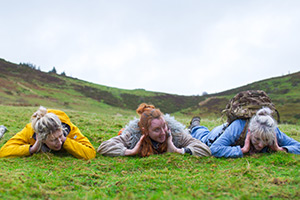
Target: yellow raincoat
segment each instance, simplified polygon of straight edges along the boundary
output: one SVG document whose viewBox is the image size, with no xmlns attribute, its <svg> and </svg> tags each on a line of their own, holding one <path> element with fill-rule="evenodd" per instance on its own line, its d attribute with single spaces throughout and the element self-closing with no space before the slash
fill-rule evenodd
<svg viewBox="0 0 300 200">
<path fill-rule="evenodd" d="M 79 128 L 74 125 L 70 120 L 68 116 L 62 111 L 58 110 L 53 110 L 49 109 L 48 112 L 54 113 L 58 116 L 62 123 L 69 125 L 70 129 L 69 133 L 66 137 L 66 139 L 60 151 L 64 149 L 65 150 L 77 158 L 90 159 L 95 158 L 96 153 L 94 147 L 86 137 L 80 132 Z M 33 138 L 34 132 L 30 122 L 25 128 L 14 136 L 9 140 L 7 142 L 0 150 L 0 157 L 14 157 L 29 156 L 30 154 L 29 150 L 30 146 L 34 145 L 35 141 L 34 136 Z"/>
</svg>

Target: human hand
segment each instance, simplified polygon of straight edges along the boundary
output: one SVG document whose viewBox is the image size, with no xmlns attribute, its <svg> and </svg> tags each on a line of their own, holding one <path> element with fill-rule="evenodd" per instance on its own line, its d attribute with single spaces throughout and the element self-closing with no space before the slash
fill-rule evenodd
<svg viewBox="0 0 300 200">
<path fill-rule="evenodd" d="M 42 144 L 42 143 L 39 138 L 39 136 L 40 135 L 36 134 L 36 140 L 33 146 L 32 145 L 29 149 L 30 154 L 37 153 L 39 150 Z"/>
<path fill-rule="evenodd" d="M 272 145 L 271 145 L 268 147 L 274 151 L 282 151 L 287 152 L 287 150 L 285 148 L 279 147 L 277 140 L 277 137 L 275 133 L 275 140 Z"/>
<path fill-rule="evenodd" d="M 144 139 L 145 135 L 142 135 L 140 139 L 137 143 L 133 149 L 126 149 L 124 155 L 126 156 L 130 156 L 137 155 L 139 153 L 142 141 Z"/>
<path fill-rule="evenodd" d="M 245 140 L 244 146 L 241 148 L 243 154 L 247 153 L 248 151 L 249 153 L 251 141 L 251 133 L 249 129 Z"/>
<path fill-rule="evenodd" d="M 167 131 L 168 138 L 167 139 L 168 149 L 167 147 L 167 152 L 171 152 L 182 153 L 183 150 L 182 149 L 178 149 L 174 144 L 172 140 L 172 136 L 171 131 L 169 128 Z"/>
</svg>

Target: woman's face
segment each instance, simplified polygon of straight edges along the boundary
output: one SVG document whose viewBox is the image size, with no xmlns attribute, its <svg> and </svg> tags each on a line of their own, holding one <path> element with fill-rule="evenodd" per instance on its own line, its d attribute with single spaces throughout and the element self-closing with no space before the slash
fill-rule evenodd
<svg viewBox="0 0 300 200">
<path fill-rule="evenodd" d="M 158 119 L 153 119 L 149 128 L 149 137 L 153 140 L 159 143 L 164 143 L 167 137 L 167 133 L 168 129 L 164 119 L 161 117 Z"/>
<path fill-rule="evenodd" d="M 58 151 L 60 150 L 64 141 L 62 140 L 65 138 L 63 134 L 62 130 L 58 129 L 60 130 L 58 130 L 53 133 L 48 135 L 48 136 L 44 141 L 44 142 L 51 150 Z"/>
<path fill-rule="evenodd" d="M 265 147 L 269 144 L 268 143 L 260 138 L 261 137 L 256 136 L 255 133 L 251 135 L 251 142 L 256 150 L 257 151 L 259 152 L 260 151 Z"/>
</svg>

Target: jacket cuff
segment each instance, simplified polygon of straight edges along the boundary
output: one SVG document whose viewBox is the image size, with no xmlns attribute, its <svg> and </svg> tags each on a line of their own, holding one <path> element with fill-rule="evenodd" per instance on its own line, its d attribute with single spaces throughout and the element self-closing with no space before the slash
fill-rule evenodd
<svg viewBox="0 0 300 200">
<path fill-rule="evenodd" d="M 127 149 L 125 146 L 123 149 L 122 147 L 120 154 L 121 156 L 125 156 L 125 152 Z"/>
<path fill-rule="evenodd" d="M 186 147 L 187 148 L 183 148 L 186 155 L 187 154 L 193 155 L 193 154 L 190 148 Z"/>
</svg>

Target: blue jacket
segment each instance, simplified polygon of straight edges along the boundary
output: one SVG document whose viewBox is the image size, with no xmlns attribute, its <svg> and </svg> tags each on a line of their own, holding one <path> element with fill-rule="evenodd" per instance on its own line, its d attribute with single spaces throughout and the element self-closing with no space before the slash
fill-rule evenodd
<svg viewBox="0 0 300 200">
<path fill-rule="evenodd" d="M 226 124 L 221 125 L 215 128 L 210 132 L 206 127 L 202 126 L 198 126 L 193 128 L 191 134 L 193 137 L 198 139 L 209 146 L 211 150 L 212 155 L 216 157 L 244 157 L 240 146 L 233 146 L 237 140 L 240 136 L 243 130 L 247 120 L 238 119 L 231 123 L 225 130 L 223 134 L 219 136 Z M 289 153 L 300 154 L 300 143 L 297 141 L 289 137 L 277 128 L 276 127 L 276 131 L 277 141 L 279 146 L 287 149 Z M 268 148 L 266 147 L 260 151 L 263 152 L 267 152 Z"/>
</svg>

